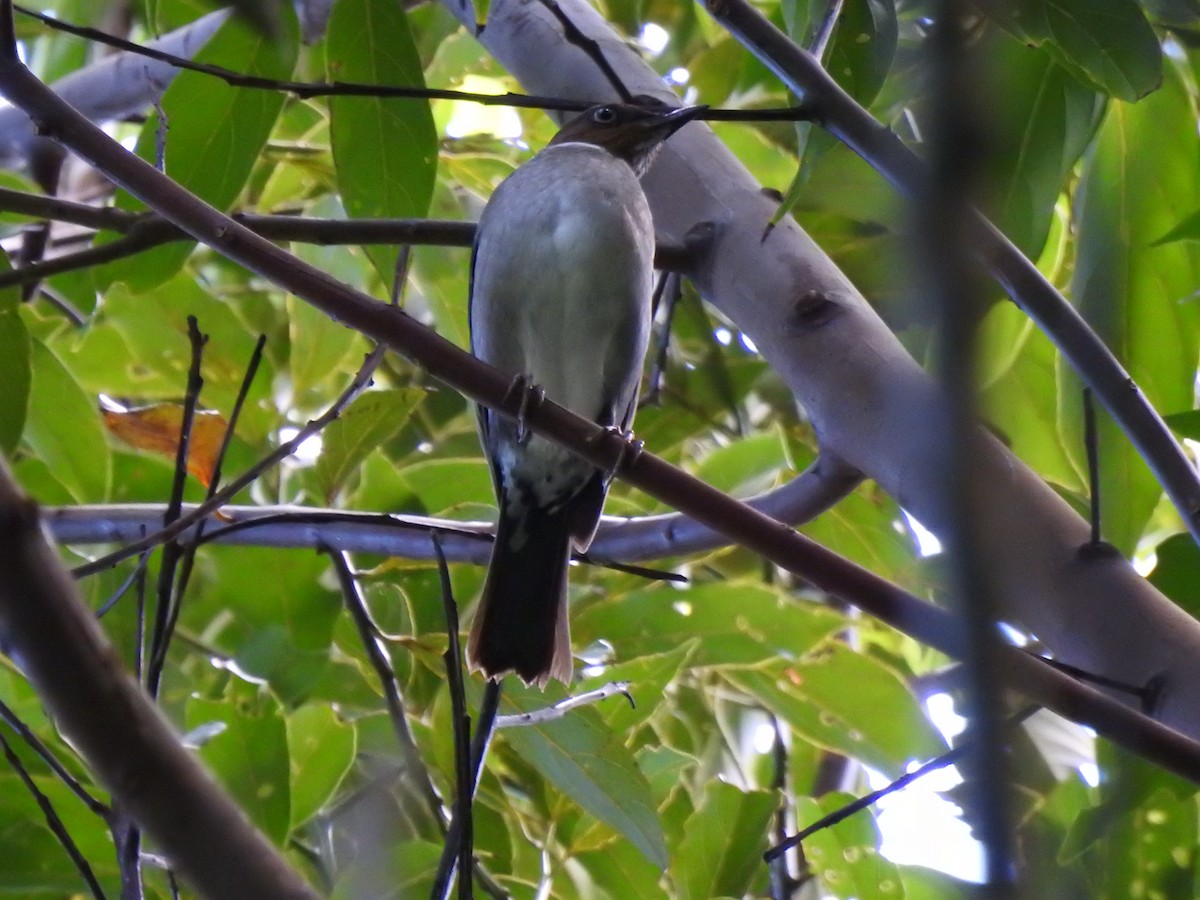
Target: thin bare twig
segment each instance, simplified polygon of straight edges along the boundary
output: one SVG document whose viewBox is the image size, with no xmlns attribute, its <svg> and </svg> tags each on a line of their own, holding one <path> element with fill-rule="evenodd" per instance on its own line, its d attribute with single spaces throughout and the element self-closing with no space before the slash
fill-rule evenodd
<svg viewBox="0 0 1200 900">
<path fill-rule="evenodd" d="M 788 850 L 799 845 L 814 833 L 837 824 L 864 809 L 875 804 L 881 799 L 906 787 L 917 780 L 932 772 L 957 763 L 970 751 L 974 740 L 969 740 L 895 780 L 881 789 L 871 792 L 831 813 L 777 844 L 764 853 L 764 860 L 769 863 L 775 860 Z M 1033 705 L 1022 710 L 1007 721 L 1006 726 L 1011 729 L 1019 725 L 1040 710 L 1041 706 Z"/>
<path fill-rule="evenodd" d="M 40 739 L 15 713 L 7 704 L 0 700 L 0 718 L 14 730 L 25 742 L 46 764 L 71 792 L 77 796 L 91 812 L 103 819 L 107 819 L 111 811 L 107 805 L 98 800 L 68 771 L 51 751 Z"/>
<path fill-rule="evenodd" d="M 66 852 L 93 896 L 102 900 L 106 897 L 87 860 L 77 846 L 48 798 L 38 787 L 7 740 L 0 732 L 0 748 L 6 760 L 34 799 L 42 813 L 46 825 Z"/>
<path fill-rule="evenodd" d="M 563 718 L 573 709 L 595 704 L 614 696 L 623 696 L 633 708 L 637 705 L 629 691 L 630 682 L 619 681 L 609 683 L 597 689 L 568 697 L 548 707 L 530 712 L 511 715 L 497 716 L 495 725 L 497 729 L 538 725 Z"/>
<path fill-rule="evenodd" d="M 451 583 L 448 565 L 437 532 L 432 532 L 431 538 L 438 564 L 448 641 L 444 657 L 447 674 L 447 686 L 450 694 L 455 758 L 456 786 L 454 821 L 460 823 L 454 834 L 457 844 L 457 870 L 461 873 L 471 872 L 473 856 L 473 825 L 472 812 L 474 788 L 471 754 L 471 722 L 466 710 L 465 691 L 459 633 L 459 620 Z M 459 879 L 458 892 L 460 900 L 472 900 L 470 876 L 465 874 Z"/>
<path fill-rule="evenodd" d="M 380 632 L 370 613 L 346 555 L 330 548 L 322 548 L 330 559 L 342 590 L 343 600 L 357 629 L 369 662 L 376 675 L 383 693 L 388 714 L 400 750 L 403 767 L 403 775 L 421 796 L 435 821 L 444 828 L 441 805 L 408 724 L 395 672 L 380 639 Z"/>
<path fill-rule="evenodd" d="M 172 607 L 181 600 L 175 594 L 175 577 L 182 550 L 178 542 L 172 539 L 163 544 L 156 590 L 157 599 L 154 624 L 150 637 L 149 658 L 146 674 L 146 686 L 150 697 L 156 697 L 171 638 L 171 633 L 177 614 Z M 208 338 L 200 333 L 196 317 L 189 315 L 187 319 L 191 358 L 176 456 L 172 487 L 163 526 L 168 527 L 180 518 L 183 493 L 188 473 L 187 465 L 190 452 L 191 432 L 203 380 L 201 373 L 203 350 Z"/>
<path fill-rule="evenodd" d="M 74 577 L 81 578 L 109 568 L 122 560 L 138 554 L 177 537 L 218 509 L 245 487 L 254 481 L 267 469 L 293 453 L 307 439 L 320 431 L 339 416 L 346 406 L 366 388 L 384 353 L 383 348 L 376 348 L 365 359 L 363 365 L 345 390 L 323 414 L 302 426 L 292 438 L 282 444 L 210 498 L 158 531 L 91 562 L 76 567 L 73 572 Z"/>
</svg>

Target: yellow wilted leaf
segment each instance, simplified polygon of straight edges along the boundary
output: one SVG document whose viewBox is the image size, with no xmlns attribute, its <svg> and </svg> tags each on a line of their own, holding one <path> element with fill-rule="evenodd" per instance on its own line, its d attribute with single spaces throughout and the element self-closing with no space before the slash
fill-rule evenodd
<svg viewBox="0 0 1200 900">
<path fill-rule="evenodd" d="M 101 412 L 105 423 L 110 432 L 131 446 L 161 455 L 173 460 L 177 454 L 183 411 L 180 404 L 160 403 L 143 407 L 124 409 L 103 408 Z M 207 488 L 211 481 L 218 451 L 229 423 L 217 412 L 196 410 L 193 423 L 187 465 L 188 472 Z"/>
</svg>

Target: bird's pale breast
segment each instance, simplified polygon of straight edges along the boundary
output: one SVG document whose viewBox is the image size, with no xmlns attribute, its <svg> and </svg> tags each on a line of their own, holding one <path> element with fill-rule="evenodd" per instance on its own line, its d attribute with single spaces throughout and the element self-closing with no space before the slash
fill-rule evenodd
<svg viewBox="0 0 1200 900">
<path fill-rule="evenodd" d="M 545 390 L 548 397 L 589 418 L 618 421 L 635 396 L 648 337 L 652 275 L 653 229 L 648 205 L 632 170 L 623 162 L 590 145 L 564 144 L 547 149 L 514 173 L 498 189 L 481 218 L 475 265 L 471 315 L 474 354 L 511 375 L 528 375 Z M 537 439 L 521 455 L 524 465 L 547 469 L 560 464 L 565 451 Z"/>
</svg>

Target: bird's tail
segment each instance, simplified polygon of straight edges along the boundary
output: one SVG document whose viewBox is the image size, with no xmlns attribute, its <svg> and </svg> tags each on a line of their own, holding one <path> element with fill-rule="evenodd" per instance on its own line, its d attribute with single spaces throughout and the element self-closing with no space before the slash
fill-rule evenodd
<svg viewBox="0 0 1200 900">
<path fill-rule="evenodd" d="M 530 507 L 517 513 L 502 498 L 496 536 L 483 591 L 474 618 L 467 645 L 467 665 L 493 679 L 514 671 L 524 682 L 544 687 L 551 677 L 568 684 L 573 670 L 567 604 L 567 575 L 571 546 L 567 515 L 562 509 L 552 512 Z"/>
</svg>

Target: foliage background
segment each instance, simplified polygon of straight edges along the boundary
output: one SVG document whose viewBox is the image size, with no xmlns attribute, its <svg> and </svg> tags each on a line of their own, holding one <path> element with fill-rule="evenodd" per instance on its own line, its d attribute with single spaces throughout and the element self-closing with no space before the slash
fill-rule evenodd
<svg viewBox="0 0 1200 900">
<path fill-rule="evenodd" d="M 955 682 L 939 655 L 834 603 L 740 549 L 658 562 L 690 577 L 683 587 L 585 565 L 572 571 L 574 647 L 589 664 L 574 691 L 628 679 L 636 709 L 616 698 L 549 724 L 503 731 L 493 745 L 476 803 L 475 838 L 481 864 L 515 897 L 761 897 L 771 889 L 760 855 L 782 826 L 804 825 L 863 789 L 862 763 L 890 777 L 946 748 L 920 699 Z M 1200 210 L 1194 46 L 1199 9 L 1190 0 L 982 3 L 970 49 L 988 132 L 986 206 L 996 222 L 1074 301 L 1184 437 L 1194 434 Z M 159 698 L 181 730 L 225 723 L 198 751 L 251 817 L 313 881 L 340 896 L 425 896 L 440 852 L 440 831 L 410 786 L 388 778 L 400 757 L 375 676 L 324 557 L 306 551 L 210 546 L 200 549 Z M 161 502 L 170 494 L 171 461 L 131 449 L 108 433 L 96 404 L 101 394 L 131 404 L 180 400 L 187 376 L 189 313 L 207 335 L 202 406 L 228 414 L 258 334 L 267 346 L 226 470 L 239 471 L 336 397 L 370 350 L 366 341 L 202 247 L 181 243 L 46 280 L 57 304 L 7 289 L 0 303 L 0 444 L 25 488 L 44 505 Z M 144 121 L 112 128 L 177 181 L 221 208 L 325 217 L 429 217 L 474 220 L 492 187 L 555 131 L 545 114 L 519 109 L 520 140 L 501 141 L 487 131 L 500 118 L 445 101 L 299 97 L 227 86 L 199 73 L 181 73 Z M 1196 896 L 1196 791 L 1101 741 L 1095 753 L 1103 785 L 1083 781 L 1077 730 L 1039 718 L 1014 743 L 1023 866 L 1043 897 Z M 394 356 L 325 438 L 316 462 L 293 460 L 261 478 L 239 501 L 416 513 L 471 521 L 491 516 L 492 497 L 468 402 Z M 787 482 L 815 458 L 818 444 L 802 409 L 731 324 L 686 291 L 675 319 L 662 404 L 640 410 L 637 433 L 654 452 L 741 497 Z M 869 166 L 817 128 L 779 122 L 712 126 L 763 184 L 782 190 L 796 219 L 851 277 L 919 359 L 928 354 L 930 317 L 914 299 L 909 212 Z M 287 6 L 271 40 L 240 22 L 227 23 L 197 58 L 268 77 L 520 90 L 441 5 L 335 0 L 325 36 L 305 44 Z M 988 315 L 981 380 L 987 418 L 1014 451 L 1082 511 L 1088 506 L 1077 384 L 1050 343 L 1013 307 L 998 302 Z M 359 557 L 354 562 L 398 677 L 408 720 L 434 785 L 449 798 L 454 769 L 438 572 L 429 561 Z M 917 144 L 924 104 L 920 57 L 930 8 L 918 2 L 847 0 L 826 57 L 828 70 L 884 123 Z M 776 80 L 693 3 L 611 0 L 601 10 L 634 40 L 655 22 L 668 40 L 651 62 L 698 103 L 748 109 L 792 102 Z M 1194 611 L 1198 557 L 1146 468 L 1107 423 L 1100 434 L 1104 535 L 1124 552 L 1158 560 L 1154 583 Z M 870 814 L 861 814 L 805 843 L 808 874 L 795 896 L 950 898 L 966 890 L 947 876 L 884 859 Z M 938 594 L 939 560 L 924 558 L 897 505 L 869 482 L 803 532 L 914 592 Z M 67 896 L 81 880 L 14 771 L 0 772 L 0 890 L 19 896 Z M 466 346 L 466 250 L 416 247 L 405 301 L 408 312 Z M 186 0 L 149 0 L 124 7 L 65 0 L 55 15 L 145 39 L 188 23 L 209 9 Z M 119 875 L 107 829 L 16 739 L 13 745 L 112 895 Z M 292 251 L 344 281 L 387 299 L 397 249 L 295 244 Z M 30 66 L 47 82 L 82 67 L 99 52 L 86 42 L 19 20 Z M 89 778 L 14 665 L 5 660 L 0 696 L 85 782 Z M 825 4 L 758 3 L 799 42 L 809 43 Z M 139 632 L 137 603 L 128 595 L 102 620 L 132 666 Z M 80 583 L 90 603 L 99 608 L 131 574 L 131 563 Z M 624 516 L 666 512 L 647 497 L 617 485 L 607 511 Z M 109 191 L 79 166 L 68 168 L 63 195 L 102 200 Z M 503 713 L 534 709 L 565 695 L 507 686 Z M 453 565 L 453 592 L 464 610 L 480 588 L 482 568 Z M 754 743 L 761 728 L 775 729 L 779 753 Z M 166 879 L 149 871 L 149 893 L 166 897 Z M 22 175 L 7 173 L 8 185 L 39 189 Z M 113 204 L 135 210 L 138 202 L 118 191 Z M 63 300 L 83 315 L 79 324 L 62 315 Z M 29 220 L 5 214 L 12 236 Z"/>
</svg>

